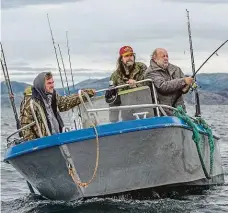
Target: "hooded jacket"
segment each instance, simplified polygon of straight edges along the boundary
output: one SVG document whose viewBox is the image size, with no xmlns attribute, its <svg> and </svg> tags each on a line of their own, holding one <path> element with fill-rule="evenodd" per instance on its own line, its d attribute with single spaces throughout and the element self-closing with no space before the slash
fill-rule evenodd
<svg viewBox="0 0 228 213">
<path fill-rule="evenodd" d="M 42 114 L 43 114 L 48 125 L 49 130 L 51 134 L 57 133 L 61 133 L 63 128 L 64 124 L 59 112 L 67 111 L 81 103 L 79 98 L 77 94 L 73 94 L 68 96 L 61 96 L 57 94 L 55 90 L 51 96 L 45 93 L 44 86 L 46 71 L 38 75 L 35 79 L 33 83 L 33 87 L 29 87 L 25 89 L 24 94 L 24 98 L 21 103 L 20 108 L 20 121 L 22 127 L 29 124 L 33 122 L 34 120 L 30 106 L 31 99 L 38 104 L 41 108 Z M 39 135 L 37 126 L 35 125 L 22 131 L 24 140 L 32 140 L 40 137 Z M 48 132 L 47 132 L 43 121 L 42 120 L 40 112 L 34 104 L 34 110 L 36 114 L 38 122 L 40 126 L 41 130 L 43 136 L 48 136 Z M 92 89 L 83 90 L 88 93 L 90 97 L 94 96 L 94 93 Z M 83 97 L 84 101 L 86 99 Z"/>
</svg>

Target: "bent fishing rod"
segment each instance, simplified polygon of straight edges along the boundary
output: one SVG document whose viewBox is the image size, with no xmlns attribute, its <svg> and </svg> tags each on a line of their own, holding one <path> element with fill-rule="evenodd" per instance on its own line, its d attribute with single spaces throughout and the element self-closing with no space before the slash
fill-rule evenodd
<svg viewBox="0 0 228 213">
<path fill-rule="evenodd" d="M 207 59 L 203 62 L 197 70 L 195 70 L 194 56 L 193 51 L 192 41 L 191 32 L 189 16 L 189 12 L 186 8 L 188 23 L 188 31 L 189 37 L 190 51 L 191 55 L 192 69 L 193 74 L 192 77 L 196 82 L 196 75 L 201 69 L 208 61 L 213 55 L 217 53 L 217 51 L 223 47 L 228 41 L 228 40 L 227 40 L 220 45 Z M 195 96 L 196 110 L 195 116 L 198 117 L 199 117 L 201 113 L 200 108 L 199 96 L 198 91 L 196 86 L 194 89 Z"/>
<path fill-rule="evenodd" d="M 14 94 L 13 92 L 11 83 L 7 66 L 4 52 L 3 47 L 1 42 L 0 41 L 1 51 L 1 57 L 0 62 L 1 60 L 1 65 L 3 73 L 7 87 L 8 91 L 9 97 L 13 111 L 16 122 L 16 127 L 18 131 L 21 127 L 21 123 L 20 123 L 16 107 L 14 98 Z M 26 182 L 27 184 L 29 189 L 32 194 L 35 194 L 35 192 L 31 184 L 27 181 Z M 22 135 L 20 131 L 19 133 L 19 137 L 22 137 Z"/>
<path fill-rule="evenodd" d="M 200 70 L 207 62 L 213 55 L 217 53 L 217 51 L 223 47 L 228 41 L 227 39 L 226 41 L 221 44 L 211 55 L 207 58 L 197 70 L 192 77 L 194 78 L 195 76 Z"/>
<path fill-rule="evenodd" d="M 208 58 L 204 61 L 196 71 L 191 77 L 194 78 L 195 76 L 207 62 L 210 58 L 218 52 L 218 50 L 222 48 L 228 41 L 227 39 L 226 41 L 221 44 Z"/>
</svg>

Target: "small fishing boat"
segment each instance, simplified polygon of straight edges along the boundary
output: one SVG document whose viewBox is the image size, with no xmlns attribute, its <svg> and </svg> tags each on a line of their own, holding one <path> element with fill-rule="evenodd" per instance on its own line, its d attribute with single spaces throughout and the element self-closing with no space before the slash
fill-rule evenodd
<svg viewBox="0 0 228 213">
<path fill-rule="evenodd" d="M 146 86 L 134 88 L 119 93 L 121 105 L 110 107 L 106 102 L 104 96 L 95 97 L 90 99 L 88 95 L 81 90 L 79 92 L 82 104 L 80 105 L 81 117 L 80 125 L 81 129 L 72 129 L 65 127 L 65 132 L 18 144 L 14 137 L 18 130 L 7 138 L 9 146 L 6 153 L 4 161 L 9 163 L 42 195 L 50 199 L 70 201 L 82 198 L 105 196 L 112 196 L 147 192 L 162 188 L 167 188 L 210 186 L 224 184 L 224 178 L 218 140 L 217 136 L 209 134 L 208 129 L 203 123 L 196 123 L 196 119 L 183 114 L 186 117 L 167 116 L 164 109 L 167 108 L 178 111 L 177 109 L 164 105 L 158 105 L 156 91 L 151 81 L 153 89 L 154 103 L 151 97 L 150 87 Z M 88 103 L 83 101 L 82 94 L 87 97 Z M 193 140 L 193 133 L 200 141 Z M 39 127 L 38 123 L 34 124 Z"/>
<path fill-rule="evenodd" d="M 91 98 L 81 89 L 78 94 L 82 102 L 79 107 L 80 115 L 77 119 L 77 128 L 63 127 L 63 133 L 38 138 L 34 140 L 28 141 L 15 137 L 22 130 L 35 124 L 40 129 L 34 112 L 34 122 L 21 129 L 12 95 L 13 94 L 5 61 L 1 62 L 17 124 L 17 130 L 7 138 L 7 149 L 4 161 L 11 164 L 26 180 L 31 192 L 34 192 L 34 188 L 43 196 L 50 199 L 69 201 L 84 198 L 126 195 L 139 196 L 146 194 L 151 195 L 155 192 L 163 191 L 167 192 L 171 190 L 201 188 L 224 184 L 224 177 L 219 146 L 219 137 L 212 134 L 211 129 L 200 116 L 200 106 L 197 88 L 194 88 L 196 103 L 196 117 L 191 117 L 184 112 L 182 108 L 176 108 L 158 103 L 156 90 L 153 83 L 149 78 L 136 83 L 148 82 L 150 86 L 144 86 L 117 92 L 113 96 L 114 105 L 107 101 L 104 95 Z M 195 70 L 191 38 L 189 31 L 190 47 L 192 60 L 193 78 L 202 67 L 228 40 L 212 53 L 196 72 Z M 172 110 L 175 116 L 168 116 L 166 113 L 166 109 Z M 130 85 L 122 85 L 111 89 L 115 90 Z M 109 90 L 109 88 L 97 91 L 97 94 Z M 30 106 L 32 111 L 34 103 L 31 99 Z M 88 102 L 84 102 L 82 95 L 86 97 Z M 188 26 L 190 32 L 190 22 Z"/>
</svg>

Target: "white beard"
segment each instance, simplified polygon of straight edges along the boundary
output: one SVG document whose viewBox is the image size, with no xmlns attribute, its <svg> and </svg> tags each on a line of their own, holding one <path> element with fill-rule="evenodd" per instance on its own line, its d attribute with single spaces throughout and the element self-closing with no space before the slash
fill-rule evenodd
<svg viewBox="0 0 228 213">
<path fill-rule="evenodd" d="M 161 67 L 164 69 L 168 69 L 167 68 L 169 64 L 170 63 L 163 63 L 162 61 L 162 64 L 160 60 L 157 60 L 156 63 Z"/>
</svg>

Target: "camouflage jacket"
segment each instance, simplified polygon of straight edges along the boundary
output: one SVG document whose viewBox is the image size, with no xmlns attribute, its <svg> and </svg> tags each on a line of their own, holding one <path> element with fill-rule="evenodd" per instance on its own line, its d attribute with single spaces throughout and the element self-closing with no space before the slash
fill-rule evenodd
<svg viewBox="0 0 228 213">
<path fill-rule="evenodd" d="M 144 63 L 139 62 L 135 62 L 135 66 L 133 70 L 130 74 L 129 79 L 125 77 L 118 69 L 111 74 L 110 80 L 113 81 L 113 85 L 116 86 L 126 84 L 126 82 L 130 79 L 132 79 L 138 81 L 143 80 L 144 78 L 144 72 L 146 71 L 147 67 Z M 125 90 L 130 88 L 126 87 L 124 88 L 117 89 L 120 91 Z M 142 84 L 137 84 L 138 87 L 144 85 Z"/>
<path fill-rule="evenodd" d="M 33 105 L 36 116 L 41 129 L 42 136 L 48 136 L 48 133 L 45 127 L 44 121 L 42 120 L 41 113 L 44 115 L 45 121 L 48 125 L 48 120 L 46 116 L 46 110 L 42 101 L 33 97 L 32 96 L 32 91 L 31 87 L 29 87 L 25 89 L 24 93 L 24 97 L 21 103 L 20 108 L 20 117 L 21 127 L 23 127 L 35 121 L 31 111 L 30 102 L 31 99 L 40 106 L 41 112 L 39 111 L 37 106 Z M 60 129 L 62 131 L 63 124 L 64 125 L 60 115 L 59 112 L 62 112 L 67 111 L 81 103 L 78 94 L 74 94 L 67 96 L 61 96 L 56 93 L 53 94 L 55 101 L 55 106 L 53 110 L 55 112 L 57 120 L 59 121 Z M 39 131 L 38 130 L 37 125 L 34 125 L 22 131 L 23 136 L 24 140 L 32 140 L 40 137 Z M 85 89 L 84 91 L 88 93 L 90 97 L 94 96 L 94 94 L 93 90 L 89 89 Z M 85 97 L 82 98 L 86 101 Z M 50 129 L 50 127 L 49 130 L 51 133 Z"/>
</svg>

